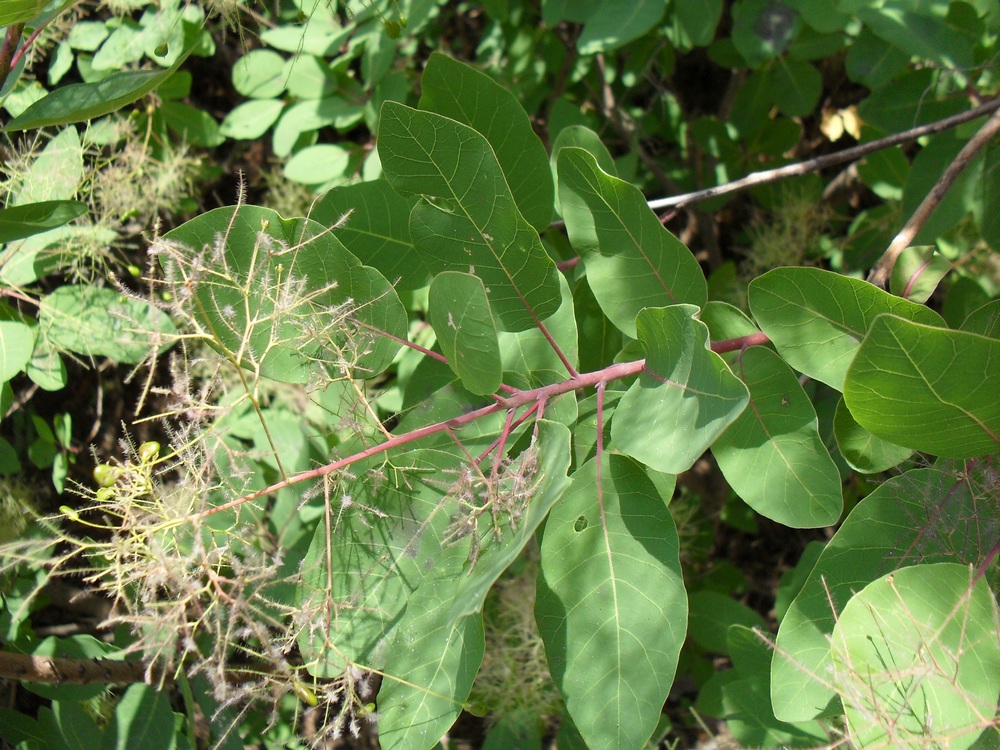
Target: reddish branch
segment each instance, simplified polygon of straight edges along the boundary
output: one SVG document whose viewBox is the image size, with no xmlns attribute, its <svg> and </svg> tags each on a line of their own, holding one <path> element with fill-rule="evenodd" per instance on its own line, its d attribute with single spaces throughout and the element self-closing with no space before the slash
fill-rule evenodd
<svg viewBox="0 0 1000 750">
<path fill-rule="evenodd" d="M 281 480 L 268 487 L 191 516 L 188 520 L 195 521 L 261 498 L 297 483 L 321 478 L 358 462 L 433 435 L 451 431 L 495 413 L 514 410 L 524 406 L 535 405 L 542 409 L 546 402 L 561 395 L 590 387 L 603 388 L 607 383 L 636 375 L 644 371 L 645 359 L 612 365 L 593 372 L 575 375 L 565 380 L 532 389 L 516 390 L 508 397 L 494 396 L 494 403 L 452 418 L 401 434 L 352 455 Z M 729 352 L 769 343 L 765 334 L 759 333 L 712 343 L 711 350 L 717 353 Z M 503 441 L 498 439 L 495 445 L 500 446 Z"/>
</svg>

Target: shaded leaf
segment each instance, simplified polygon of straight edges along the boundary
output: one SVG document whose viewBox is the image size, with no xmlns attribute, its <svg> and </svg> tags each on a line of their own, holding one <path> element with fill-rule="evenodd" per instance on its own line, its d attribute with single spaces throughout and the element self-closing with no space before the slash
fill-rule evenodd
<svg viewBox="0 0 1000 750">
<path fill-rule="evenodd" d="M 886 312 L 931 325 L 944 325 L 939 316 L 928 308 L 893 296 L 866 282 L 816 268 L 799 267 L 774 269 L 755 279 L 749 284 L 749 306 L 754 317 L 785 360 L 798 371 L 842 391 L 847 370 L 870 325 L 880 313 Z"/>
<path fill-rule="evenodd" d="M 413 197 L 405 198 L 392 189 L 385 179 L 337 187 L 325 194 L 313 207 L 309 217 L 324 225 L 333 228 L 333 232 L 353 254 L 366 264 L 378 269 L 400 292 L 415 289 L 427 285 L 428 271 L 420 254 L 413 245 L 409 230 L 409 215 L 416 201 Z"/>
<path fill-rule="evenodd" d="M 1000 451 L 1000 401 L 997 397 L 997 384 L 1000 371 L 1000 340 L 962 331 L 955 331 L 924 325 L 890 315 L 881 315 L 874 321 L 847 374 L 844 389 L 844 399 L 854 418 L 861 426 L 884 439 L 912 449 L 954 458 L 968 458 Z"/>
<path fill-rule="evenodd" d="M 743 353 L 735 369 L 749 391 L 750 399 L 747 407 L 713 443 L 712 450 L 726 479 L 741 498 L 758 513 L 792 528 L 807 528 L 831 525 L 839 519 L 843 506 L 840 475 L 819 434 L 816 412 L 794 373 L 775 353 L 763 347 L 752 347 Z"/>
<path fill-rule="evenodd" d="M 538 231 L 545 229 L 551 221 L 554 191 L 545 148 L 533 130 L 527 114 L 514 94 L 482 72 L 435 51 L 430 56 L 422 75 L 419 108 L 443 115 L 472 128 L 485 137 L 494 151 L 519 212 Z"/>
<path fill-rule="evenodd" d="M 387 676 L 379 693 L 379 737 L 383 748 L 429 747 L 452 726 L 469 694 L 483 656 L 482 609 L 488 590 L 522 551 L 554 504 L 562 498 L 570 484 L 565 474 L 569 466 L 569 431 L 565 426 L 542 419 L 537 444 L 537 484 L 520 517 L 502 516 L 500 531 L 485 533 L 479 541 L 480 556 L 456 569 L 441 568 L 440 563 L 424 570 L 431 581 L 421 584 L 408 605 L 392 646 Z M 450 552 L 463 552 L 463 546 L 451 541 Z"/>
<path fill-rule="evenodd" d="M 474 275 L 452 272 L 444 272 L 437 275 L 431 285 L 428 300 L 428 315 L 444 354 L 453 370 L 459 377 L 467 390 L 480 396 L 494 393 L 500 386 L 502 375 L 501 360 L 496 328 L 482 281 Z"/>
<path fill-rule="evenodd" d="M 701 307 L 707 300 L 707 283 L 698 263 L 688 249 L 664 228 L 637 188 L 602 171 L 592 155 L 580 148 L 566 147 L 558 153 L 560 201 L 571 242 L 583 258 L 590 287 L 606 315 L 623 333 L 634 338 L 636 334 L 635 317 L 643 308 L 688 303 Z"/>
<path fill-rule="evenodd" d="M 281 382 L 306 382 L 311 362 L 318 359 L 323 367 L 341 368 L 344 357 L 359 376 L 373 376 L 389 366 L 400 345 L 380 332 L 405 339 L 407 330 L 406 312 L 390 284 L 374 269 L 364 266 L 321 224 L 307 219 L 284 220 L 271 209 L 245 205 L 214 209 L 163 235 L 193 267 L 179 270 L 167 254 L 160 254 L 161 261 L 170 273 L 200 274 L 194 291 L 204 327 L 211 332 L 208 343 L 240 365 Z M 212 263 L 207 269 L 198 257 L 211 252 Z M 362 324 L 361 330 L 335 316 L 343 315 Z M 349 309 L 337 311 L 345 303 Z"/>
<path fill-rule="evenodd" d="M 654 731 L 671 685 L 687 625 L 687 601 L 680 568 L 678 539 L 673 521 L 661 497 L 640 466 L 626 457 L 604 453 L 599 460 L 590 461 L 575 472 L 572 486 L 549 516 L 541 544 L 541 568 L 535 612 L 553 677 L 562 692 L 572 719 L 590 748 L 641 748 Z"/>
<path fill-rule="evenodd" d="M 111 289 L 82 285 L 65 285 L 40 300 L 39 321 L 41 332 L 51 346 L 91 357 L 104 357 L 127 364 L 138 364 L 154 353 L 164 351 L 174 343 L 176 328 L 165 313 L 146 302 L 126 297 Z"/>
<path fill-rule="evenodd" d="M 720 357 L 708 349 L 708 328 L 694 317 L 698 310 L 689 304 L 671 307 L 644 309 L 637 317 L 638 338 L 647 353 L 644 371 L 621 400 L 612 423 L 611 435 L 616 448 L 658 471 L 674 474 L 687 470 L 698 458 L 739 415 L 749 400 L 747 389 L 732 373 Z"/>
<path fill-rule="evenodd" d="M 545 252 L 537 233 L 518 212 L 503 174 L 487 141 L 473 129 L 437 114 L 416 110 L 388 101 L 382 107 L 379 136 L 379 152 L 385 174 L 396 191 L 425 197 L 411 213 L 410 231 L 432 273 L 449 270 L 473 273 L 482 279 L 501 330 L 518 331 L 533 327 L 557 310 L 560 304 L 558 275 L 554 262 Z"/>
<path fill-rule="evenodd" d="M 21 239 L 61 226 L 87 212 L 87 206 L 83 202 L 68 200 L 53 200 L 14 206 L 0 209 L 0 243 L 6 243 Z"/>
<path fill-rule="evenodd" d="M 905 460 L 913 453 L 912 449 L 901 446 L 876 436 L 857 423 L 841 396 L 838 400 L 834 420 L 834 431 L 838 448 L 845 461 L 855 470 L 864 473 L 876 473 L 888 470 Z"/>
</svg>

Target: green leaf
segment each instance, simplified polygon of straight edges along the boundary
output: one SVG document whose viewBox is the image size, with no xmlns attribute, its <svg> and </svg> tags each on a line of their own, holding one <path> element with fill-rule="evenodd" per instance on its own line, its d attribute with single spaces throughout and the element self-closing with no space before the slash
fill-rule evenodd
<svg viewBox="0 0 1000 750">
<path fill-rule="evenodd" d="M 771 94 L 778 109 L 788 117 L 803 117 L 811 113 L 818 103 L 822 90 L 822 78 L 818 70 L 811 63 L 781 59 L 770 76 Z"/>
<path fill-rule="evenodd" d="M 496 328 L 482 281 L 476 276 L 454 272 L 443 272 L 436 276 L 430 287 L 428 303 L 428 315 L 444 354 L 454 372 L 458 375 L 466 389 L 478 395 L 486 395 L 496 392 L 500 385 L 502 377 L 501 360 Z"/>
<path fill-rule="evenodd" d="M 590 287 L 606 315 L 623 333 L 634 338 L 636 334 L 636 316 L 642 308 L 688 303 L 701 307 L 707 302 L 707 283 L 698 263 L 688 249 L 664 228 L 637 188 L 602 171 L 594 157 L 583 149 L 567 147 L 559 151 L 558 164 L 560 201 L 571 242 L 583 258 Z"/>
<path fill-rule="evenodd" d="M 26 323 L 16 320 L 0 320 L 0 383 L 7 382 L 24 369 L 31 357 L 35 341 L 35 329 Z"/>
<path fill-rule="evenodd" d="M 912 449 L 954 458 L 969 458 L 993 453 L 1000 449 L 1000 401 L 997 397 L 997 375 L 1000 371 L 1000 341 L 964 331 L 955 331 L 924 325 L 890 315 L 882 315 L 875 319 L 848 372 L 844 388 L 845 401 L 855 419 L 861 426 L 884 439 Z"/>
<path fill-rule="evenodd" d="M 351 152 L 339 146 L 332 144 L 323 144 L 305 148 L 295 154 L 285 166 L 283 173 L 285 178 L 300 183 L 310 185 L 317 185 L 339 179 L 343 180 L 351 159 Z"/>
<path fill-rule="evenodd" d="M 882 439 L 867 430 L 857 423 L 841 396 L 838 401 L 834 418 L 834 431 L 838 448 L 845 461 L 854 469 L 862 473 L 880 473 L 898 465 L 912 455 L 913 450 Z"/>
<path fill-rule="evenodd" d="M 881 89 L 903 71 L 909 62 L 910 56 L 894 46 L 886 43 L 865 26 L 847 52 L 845 62 L 846 70 L 851 80 L 863 84 L 873 90 Z"/>
<path fill-rule="evenodd" d="M 420 585 L 407 607 L 390 651 L 389 671 L 379 692 L 379 736 L 383 748 L 429 747 L 452 726 L 469 694 L 483 656 L 482 606 L 488 591 L 532 539 L 542 521 L 571 484 L 565 475 L 570 463 L 569 430 L 564 426 L 544 419 L 539 424 L 537 467 L 534 475 L 540 479 L 526 507 L 522 505 L 514 515 L 501 513 L 498 532 L 473 530 L 478 539 L 479 556 L 456 569 L 434 565 L 424 571 L 435 580 Z M 451 551 L 463 551 L 451 541 Z"/>
<path fill-rule="evenodd" d="M 63 200 L 52 200 L 21 205 L 0 209 L 0 244 L 22 239 L 63 225 L 87 212 L 87 205 L 79 201 Z"/>
<path fill-rule="evenodd" d="M 347 362 L 360 377 L 371 377 L 389 366 L 400 345 L 382 333 L 406 339 L 406 312 L 388 281 L 375 270 L 363 265 L 321 225 L 308 219 L 286 220 L 270 209 L 245 205 L 217 209 L 201 215 L 166 234 L 163 238 L 175 246 L 174 254 L 160 255 L 169 273 L 190 273 L 201 268 L 205 252 L 214 252 L 211 272 L 199 279 L 195 289 L 202 325 L 211 333 L 207 342 L 237 363 L 264 376 L 284 382 L 307 382 L 311 361 L 335 370 Z M 344 316 L 362 325 L 360 330 L 337 316 Z M 179 258 L 185 267 L 178 269 Z"/>
<path fill-rule="evenodd" d="M 983 175 L 978 184 L 977 218 L 981 233 L 983 238 L 995 253 L 1000 252 L 1000 212 L 993 210 L 995 206 L 1000 205 L 1000 147 L 995 140 L 985 148 Z"/>
<path fill-rule="evenodd" d="M 856 591 L 888 572 L 918 563 L 955 562 L 980 566 L 996 538 L 996 518 L 1000 517 L 1000 496 L 996 491 L 991 468 L 967 463 L 962 477 L 940 469 L 915 469 L 886 481 L 856 506 L 823 551 L 779 626 L 772 664 L 771 695 L 776 717 L 785 721 L 801 721 L 839 714 L 838 706 L 829 704 L 835 695 L 830 680 L 830 636 L 840 613 Z"/>
<path fill-rule="evenodd" d="M 285 89 L 287 81 L 284 57 L 269 49 L 254 49 L 243 56 L 233 65 L 232 76 L 234 88 L 242 95 L 255 99 L 274 99 L 280 96 Z"/>
<path fill-rule="evenodd" d="M 151 750 L 174 750 L 177 745 L 177 734 L 174 728 L 174 718 L 168 693 L 143 684 L 136 684 L 128 687 L 118 704 L 111 722 L 104 732 L 103 750 L 128 750 L 139 747 Z"/>
<path fill-rule="evenodd" d="M 127 364 L 138 364 L 154 353 L 164 351 L 174 343 L 176 329 L 166 314 L 146 302 L 123 296 L 114 290 L 85 285 L 65 285 L 41 299 L 39 317 L 41 333 L 53 347 L 92 357 L 104 357 Z"/>
<path fill-rule="evenodd" d="M 588 16 L 583 31 L 577 40 L 577 49 L 581 55 L 592 55 L 617 49 L 642 36 L 656 25 L 664 15 L 665 5 L 662 0 L 634 0 L 624 5 L 614 3 L 599 3 Z"/>
<path fill-rule="evenodd" d="M 807 528 L 831 525 L 839 519 L 843 506 L 840 475 L 819 434 L 816 412 L 794 373 L 775 353 L 763 347 L 752 347 L 743 353 L 735 369 L 749 391 L 749 405 L 713 443 L 712 450 L 724 475 L 738 495 L 757 512 L 781 524 L 795 528 Z"/>
<path fill-rule="evenodd" d="M 939 746 L 962 750 L 971 747 L 984 728 L 984 719 L 995 715 L 1000 691 L 1000 618 L 994 596 L 985 580 L 968 567 L 948 562 L 900 569 L 869 584 L 849 602 L 840 615 L 832 635 L 833 682 L 842 698 L 851 740 L 856 747 L 898 747 Z"/>
<path fill-rule="evenodd" d="M 603 453 L 600 465 L 592 459 L 574 473 L 572 486 L 548 517 L 541 545 L 541 567 L 535 611 L 552 676 L 562 692 L 570 715 L 590 748 L 641 748 L 653 733 L 671 686 L 687 625 L 687 601 L 680 565 L 677 533 L 664 501 L 641 467 L 624 456 Z"/>
<path fill-rule="evenodd" d="M 551 221 L 554 191 L 545 148 L 532 128 L 529 118 L 515 95 L 486 75 L 466 65 L 437 52 L 431 54 L 421 77 L 422 94 L 419 104 L 420 109 L 443 115 L 472 128 L 486 138 L 493 149 L 520 214 L 538 231 L 544 230 Z"/>
<path fill-rule="evenodd" d="M 47 0 L 7 0 L 0 9 L 0 27 L 5 27 L 27 22 L 32 20 L 44 9 L 47 4 Z"/>
<path fill-rule="evenodd" d="M 672 11 L 668 18 L 672 26 L 671 35 L 675 45 L 687 48 L 707 46 L 713 39 L 722 16 L 723 4 L 721 0 L 675 0 Z"/>
<path fill-rule="evenodd" d="M 1000 299 L 994 299 L 970 313 L 961 325 L 961 330 L 972 333 L 976 333 L 994 339 L 1000 339 Z"/>
<path fill-rule="evenodd" d="M 285 106 L 285 102 L 279 99 L 253 99 L 239 105 L 231 110 L 223 120 L 219 128 L 220 135 L 239 140 L 254 140 L 264 135 L 278 119 Z"/>
<path fill-rule="evenodd" d="M 412 198 L 404 198 L 394 191 L 385 179 L 337 187 L 325 194 L 313 207 L 310 218 L 333 229 L 333 233 L 356 256 L 364 263 L 377 269 L 400 291 L 408 291 L 425 286 L 428 280 L 428 271 L 420 254 L 413 245 L 409 230 L 409 215 L 416 201 Z"/>
<path fill-rule="evenodd" d="M 644 309 L 637 317 L 638 338 L 647 353 L 644 371 L 621 400 L 612 423 L 611 437 L 617 449 L 661 472 L 676 474 L 689 469 L 699 457 L 738 416 L 748 402 L 747 388 L 732 373 L 720 357 L 708 349 L 708 328 L 694 317 L 698 310 L 690 305 L 678 305 L 673 307 Z"/>
<path fill-rule="evenodd" d="M 974 65 L 974 50 L 983 32 L 983 25 L 972 8 L 963 2 L 966 12 L 951 10 L 946 19 L 911 9 L 914 4 L 901 0 L 887 0 L 876 7 L 861 7 L 856 15 L 877 35 L 909 56 L 932 61 L 944 68 L 966 70 Z"/>
<path fill-rule="evenodd" d="M 939 316 L 928 308 L 893 296 L 863 281 L 815 268 L 777 268 L 753 280 L 749 286 L 749 304 L 752 314 L 786 361 L 798 371 L 842 391 L 847 370 L 870 325 L 879 314 L 887 312 L 930 325 L 944 325 Z"/>
<path fill-rule="evenodd" d="M 432 273 L 449 270 L 475 273 L 484 283 L 493 309 L 502 330 L 518 331 L 533 327 L 557 310 L 560 304 L 558 274 L 554 262 L 546 253 L 536 232 L 519 213 L 498 163 L 487 141 L 473 129 L 437 114 L 415 110 L 393 102 L 386 102 L 382 108 L 378 143 L 383 169 L 391 185 L 400 193 L 420 195 L 426 199 L 415 206 L 410 221 L 411 234 Z"/>
<path fill-rule="evenodd" d="M 453 581 L 443 580 L 424 585 L 407 607 L 407 619 L 398 634 L 407 648 L 400 650 L 401 659 L 392 663 L 392 673 L 384 678 L 379 693 L 379 741 L 384 750 L 430 747 L 445 734 L 458 717 L 463 703 L 468 697 L 485 652 L 485 640 L 482 615 L 478 613 L 454 617 L 442 603 L 448 600 Z M 392 678 L 398 676 L 407 682 Z"/>
<path fill-rule="evenodd" d="M 212 116 L 203 110 L 177 102 L 167 101 L 162 104 L 159 110 L 166 120 L 168 127 L 185 142 L 195 146 L 206 147 L 217 146 L 224 142 L 225 138 L 220 132 L 219 125 Z"/>
<path fill-rule="evenodd" d="M 352 127 L 360 121 L 363 113 L 363 107 L 355 101 L 341 96 L 332 96 L 319 99 L 301 101 L 290 106 L 282 112 L 273 133 L 273 146 L 276 155 L 283 158 L 292 153 L 302 136 L 327 126 L 342 130 Z"/>
<path fill-rule="evenodd" d="M 746 60 L 750 67 L 758 67 L 767 60 L 780 56 L 788 47 L 798 34 L 802 22 L 798 12 L 787 4 L 778 0 L 739 0 L 733 5 L 732 12 L 733 20 L 732 41 L 740 53 Z"/>
<path fill-rule="evenodd" d="M 164 70 L 118 71 L 97 82 L 73 84 L 57 88 L 30 106 L 2 129 L 7 132 L 13 132 L 91 120 L 119 110 L 141 98 L 171 77 L 180 65 L 197 45 L 201 33 L 200 28 L 193 39 L 185 39 L 186 45 L 184 50 L 170 68 Z"/>
</svg>

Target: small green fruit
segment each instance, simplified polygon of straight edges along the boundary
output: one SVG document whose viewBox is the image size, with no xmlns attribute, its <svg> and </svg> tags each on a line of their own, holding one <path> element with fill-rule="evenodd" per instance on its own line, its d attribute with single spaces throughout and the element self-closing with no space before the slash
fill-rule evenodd
<svg viewBox="0 0 1000 750">
<path fill-rule="evenodd" d="M 401 26 L 399 22 L 391 20 L 387 20 L 384 22 L 384 26 L 387 36 L 391 39 L 396 39 L 400 36 L 401 30 Z"/>
<path fill-rule="evenodd" d="M 143 463 L 149 463 L 153 461 L 158 457 L 161 447 L 159 443 L 155 441 L 148 441 L 139 446 L 138 455 Z"/>
<path fill-rule="evenodd" d="M 168 46 L 167 42 L 163 42 L 154 49 L 154 55 L 161 57 L 167 55 L 168 51 Z"/>
<path fill-rule="evenodd" d="M 96 482 L 101 488 L 110 488 L 116 483 L 121 476 L 123 472 L 122 468 L 106 464 L 98 464 L 93 471 L 93 475 Z"/>
</svg>

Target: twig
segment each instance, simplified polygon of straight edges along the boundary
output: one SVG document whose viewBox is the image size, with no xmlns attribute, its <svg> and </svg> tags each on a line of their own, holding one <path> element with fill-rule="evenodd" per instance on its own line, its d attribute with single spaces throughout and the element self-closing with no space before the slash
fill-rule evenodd
<svg viewBox="0 0 1000 750">
<path fill-rule="evenodd" d="M 907 248 L 959 176 L 979 151 L 1000 132 L 1000 109 L 998 109 L 965 145 L 949 165 L 894 239 L 869 274 L 868 281 L 876 286 L 884 287 L 899 255 Z M 995 100 L 991 103 L 995 106 L 1000 102 Z"/>
<path fill-rule="evenodd" d="M 13 61 L 13 57 L 24 28 L 24 23 L 11 25 L 7 27 L 3 41 L 0 45 L 0 89 L 5 84 L 10 71 L 14 65 Z"/>
<path fill-rule="evenodd" d="M 92 659 L 49 657 L 0 651 L 0 678 L 52 684 L 126 684 L 146 682 L 148 667 L 140 660 Z M 153 683 L 159 683 L 160 671 L 153 669 L 149 675 Z"/>
<path fill-rule="evenodd" d="M 1000 98 L 995 98 L 973 109 L 921 126 L 841 151 L 778 168 L 754 173 L 722 185 L 672 197 L 648 201 L 647 205 L 654 211 L 672 207 L 679 207 L 776 181 L 817 171 L 835 165 L 856 160 L 871 153 L 914 140 L 925 135 L 935 134 L 990 113 L 1000 108 Z"/>
</svg>

